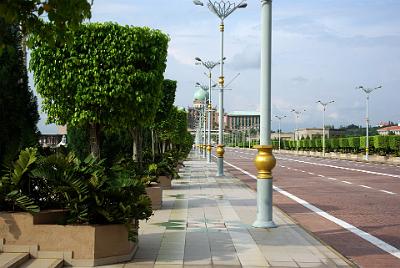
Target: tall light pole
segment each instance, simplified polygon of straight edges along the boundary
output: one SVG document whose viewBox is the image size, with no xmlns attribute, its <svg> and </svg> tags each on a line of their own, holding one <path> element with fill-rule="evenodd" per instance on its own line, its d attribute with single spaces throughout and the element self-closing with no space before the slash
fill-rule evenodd
<svg viewBox="0 0 400 268">
<path fill-rule="evenodd" d="M 382 88 L 382 86 L 380 86 L 373 88 L 366 88 L 362 86 L 359 86 L 355 88 L 358 89 L 360 89 L 364 91 L 366 95 L 366 147 L 365 156 L 365 160 L 368 160 L 369 152 L 369 94 L 375 90 Z"/>
<path fill-rule="evenodd" d="M 219 122 L 218 143 L 216 152 L 217 154 L 217 163 L 218 167 L 217 172 L 217 176 L 224 176 L 224 172 L 223 168 L 224 162 L 223 163 L 224 149 L 223 133 L 224 129 L 224 103 L 223 105 L 224 97 L 224 58 L 224 20 L 238 8 L 243 8 L 247 7 L 246 0 L 242 0 L 238 3 L 232 2 L 225 0 L 214 1 L 208 0 L 207 5 L 210 11 L 219 17 L 220 21 L 220 25 L 219 27 L 221 34 L 221 46 L 220 69 L 220 73 L 219 82 L 220 86 L 219 103 Z M 193 0 L 194 5 L 204 6 L 203 2 L 199 0 Z"/>
<path fill-rule="evenodd" d="M 330 104 L 335 102 L 334 100 L 327 102 L 323 102 L 319 100 L 319 101 L 316 102 L 323 106 L 323 125 L 322 142 L 323 152 L 323 156 L 325 156 L 325 147 L 326 149 L 325 140 L 325 117 L 326 107 Z"/>
<path fill-rule="evenodd" d="M 282 116 L 276 116 L 278 115 L 274 116 L 279 120 L 278 123 L 279 121 L 278 126 L 278 142 L 279 153 L 281 150 L 281 120 L 287 117 L 286 115 Z"/>
<path fill-rule="evenodd" d="M 305 109 L 301 110 L 297 110 L 293 109 L 290 111 L 293 112 L 295 115 L 295 127 L 296 125 L 294 136 L 295 134 L 296 147 L 296 151 L 298 151 L 298 134 L 296 138 L 296 131 L 298 131 L 298 122 L 300 115 L 306 111 Z"/>
<path fill-rule="evenodd" d="M 211 123 L 212 103 L 211 93 L 212 83 L 212 69 L 221 63 L 217 62 L 209 61 L 204 61 L 197 57 L 194 59 L 197 61 L 196 64 L 199 64 L 204 66 L 208 71 L 209 82 L 208 93 L 209 93 L 208 98 L 209 100 L 207 109 L 208 111 L 208 135 L 207 154 L 207 162 L 211 164 Z"/>
<path fill-rule="evenodd" d="M 208 99 L 207 91 L 208 87 L 203 86 L 198 83 L 196 83 L 196 86 L 201 88 L 195 92 L 194 99 L 200 101 L 201 105 L 200 106 L 201 115 L 203 115 L 203 121 L 201 118 L 200 121 L 200 125 L 203 125 L 203 128 L 204 134 L 202 138 L 201 137 L 202 142 L 201 146 L 200 144 L 202 154 L 205 159 L 206 155 L 206 151 L 205 149 L 206 139 L 206 116 L 205 109 Z M 204 121 L 204 123 L 202 124 L 201 122 Z"/>
<path fill-rule="evenodd" d="M 276 160 L 272 153 L 271 136 L 271 50 L 272 28 L 272 0 L 261 0 L 261 53 L 260 82 L 260 145 L 255 147 L 259 150 L 254 161 L 258 171 L 257 180 L 257 216 L 253 226 L 259 228 L 272 228 L 276 226 L 273 220 L 272 204 L 273 182 L 272 170 L 276 164 Z"/>
</svg>

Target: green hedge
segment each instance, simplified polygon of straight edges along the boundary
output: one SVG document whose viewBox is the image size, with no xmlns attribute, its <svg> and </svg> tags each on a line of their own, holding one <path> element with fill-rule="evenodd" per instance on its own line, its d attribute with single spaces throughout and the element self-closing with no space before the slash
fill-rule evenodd
<svg viewBox="0 0 400 268">
<path fill-rule="evenodd" d="M 365 135 L 360 137 L 348 137 L 325 139 L 325 147 L 327 152 L 331 151 L 348 153 L 346 152 L 359 153 L 365 152 L 365 143 L 366 139 Z M 391 154 L 395 155 L 400 156 L 400 136 L 393 135 L 385 136 L 378 135 L 374 136 L 369 136 L 369 151 L 371 154 L 378 153 L 382 155 Z M 293 140 L 285 141 L 281 141 L 281 148 L 289 150 L 296 150 L 298 142 L 298 150 L 315 150 L 322 151 L 322 139 L 318 138 L 319 139 L 305 139 L 297 141 Z"/>
</svg>

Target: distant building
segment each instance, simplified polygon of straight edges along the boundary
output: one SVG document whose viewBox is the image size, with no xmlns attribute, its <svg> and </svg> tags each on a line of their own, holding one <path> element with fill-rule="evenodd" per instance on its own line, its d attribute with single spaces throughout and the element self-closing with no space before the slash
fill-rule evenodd
<svg viewBox="0 0 400 268">
<path fill-rule="evenodd" d="M 381 135 L 388 135 L 392 133 L 392 134 L 396 135 L 400 135 L 400 122 L 398 126 L 391 126 L 382 128 L 377 130 L 378 134 Z"/>
<path fill-rule="evenodd" d="M 66 146 L 67 125 L 63 125 L 65 126 L 57 126 L 57 134 L 42 134 L 39 138 L 39 144 L 43 147 L 50 147 L 52 148 L 62 146 Z"/>
<path fill-rule="evenodd" d="M 229 131 L 237 130 L 250 129 L 258 129 L 260 124 L 260 114 L 259 112 L 249 111 L 233 111 L 235 112 L 228 113 L 225 117 L 226 126 L 225 129 Z"/>
<path fill-rule="evenodd" d="M 293 140 L 294 138 L 294 133 L 292 132 L 283 132 L 281 133 L 280 134 L 281 140 Z M 271 133 L 271 140 L 278 140 L 279 138 L 279 133 L 277 132 L 273 132 L 275 133 Z"/>
<path fill-rule="evenodd" d="M 306 128 L 302 129 L 299 129 L 295 131 L 295 135 L 294 136 L 295 140 L 299 140 L 309 138 L 311 139 L 320 137 L 322 138 L 323 133 L 323 129 L 321 128 Z M 331 138 L 341 136 L 343 136 L 345 132 L 344 130 L 332 129 L 325 129 L 325 135 L 327 138 Z"/>
</svg>

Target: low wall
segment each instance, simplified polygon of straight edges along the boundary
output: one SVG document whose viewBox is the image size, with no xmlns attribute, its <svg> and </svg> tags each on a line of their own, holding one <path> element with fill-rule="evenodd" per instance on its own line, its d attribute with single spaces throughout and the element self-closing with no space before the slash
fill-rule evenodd
<svg viewBox="0 0 400 268">
<path fill-rule="evenodd" d="M 46 224 L 36 224 L 39 222 L 51 222 L 49 214 L 42 219 L 40 214 L 33 216 L 28 213 L 14 213 L 0 212 L 0 239 L 5 239 L 7 245 L 38 245 L 41 251 L 53 251 L 64 252 L 65 262 L 70 265 L 77 266 L 91 266 L 116 263 L 130 260 L 135 252 L 136 248 L 136 244 L 128 240 L 128 232 L 124 224 L 98 225 L 68 225 Z"/>
</svg>

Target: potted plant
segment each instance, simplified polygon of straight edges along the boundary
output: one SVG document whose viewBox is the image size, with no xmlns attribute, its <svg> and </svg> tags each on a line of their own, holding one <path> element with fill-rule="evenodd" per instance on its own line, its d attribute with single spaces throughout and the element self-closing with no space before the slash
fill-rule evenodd
<svg viewBox="0 0 400 268">
<path fill-rule="evenodd" d="M 6 243 L 20 245 L 38 245 L 41 250 L 47 250 L 65 252 L 72 252 L 65 261 L 70 265 L 79 266 L 91 266 L 126 261 L 132 257 L 136 249 L 137 223 L 139 219 L 148 219 L 152 212 L 149 199 L 146 195 L 144 184 L 138 179 L 132 178 L 132 172 L 119 163 L 110 168 L 104 167 L 104 161 L 90 156 L 81 161 L 72 154 L 67 155 L 55 154 L 45 157 L 38 156 L 36 149 L 27 149 L 22 151 L 18 159 L 14 164 L 2 177 L 0 183 L 0 219 L 0 225 L 5 227 L 0 229 L 0 238 L 4 238 Z M 42 221 L 33 219 L 41 211 L 56 208 L 65 209 L 63 218 L 59 218 L 54 221 L 62 224 L 52 224 L 51 220 Z"/>
</svg>

